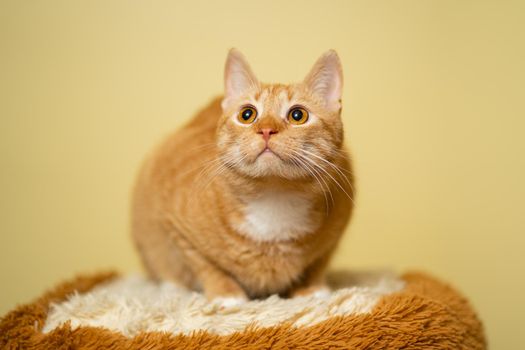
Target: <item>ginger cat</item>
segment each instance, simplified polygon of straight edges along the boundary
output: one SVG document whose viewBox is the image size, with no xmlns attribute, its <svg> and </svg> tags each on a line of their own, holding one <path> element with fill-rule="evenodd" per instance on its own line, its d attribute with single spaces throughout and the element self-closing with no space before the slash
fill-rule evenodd
<svg viewBox="0 0 525 350">
<path fill-rule="evenodd" d="M 172 280 L 189 288 L 201 290 L 210 298 L 239 302 L 248 298 L 264 297 L 275 293 L 292 296 L 324 290 L 324 271 L 351 215 L 354 193 L 349 159 L 343 147 L 343 127 L 341 117 L 341 94 L 343 82 L 341 65 L 336 51 L 329 51 L 320 57 L 302 83 L 288 85 L 260 83 L 239 51 L 232 49 L 227 58 L 225 70 L 225 96 L 214 100 L 194 117 L 185 127 L 173 134 L 149 156 L 142 168 L 134 191 L 132 211 L 132 233 L 147 269 L 154 278 Z"/>
</svg>

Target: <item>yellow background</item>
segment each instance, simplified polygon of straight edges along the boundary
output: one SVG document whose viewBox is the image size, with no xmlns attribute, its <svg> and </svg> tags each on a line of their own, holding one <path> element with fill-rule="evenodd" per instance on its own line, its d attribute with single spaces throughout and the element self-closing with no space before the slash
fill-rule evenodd
<svg viewBox="0 0 525 350">
<path fill-rule="evenodd" d="M 429 271 L 459 287 L 470 299 L 483 319 L 493 349 L 516 349 L 523 324 L 524 301 L 525 193 L 524 5 L 500 1 L 24 1 L 0 1 L 0 313 L 41 294 L 43 290 L 79 272 L 90 272 L 107 267 L 129 272 L 141 269 L 128 235 L 129 190 L 141 158 L 162 136 L 181 124 L 214 95 L 221 93 L 223 64 L 228 48 L 236 47 L 243 51 L 262 81 L 300 81 L 318 56 L 329 48 L 337 49 L 343 61 L 345 77 L 344 106 L 347 139 L 354 156 L 359 191 L 355 216 L 334 263 L 336 267 L 361 268 L 390 267 L 400 271 L 413 268 Z"/>
</svg>

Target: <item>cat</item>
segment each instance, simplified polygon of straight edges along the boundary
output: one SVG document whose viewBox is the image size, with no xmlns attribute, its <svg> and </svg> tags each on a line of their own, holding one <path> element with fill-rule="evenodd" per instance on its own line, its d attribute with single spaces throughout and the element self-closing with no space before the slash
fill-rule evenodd
<svg viewBox="0 0 525 350">
<path fill-rule="evenodd" d="M 215 99 L 195 116 L 185 127 L 171 135 L 147 158 L 141 169 L 133 192 L 132 207 L 132 234 L 147 271 L 156 279 L 173 281 L 188 288 L 201 291 L 210 299 L 239 302 L 253 298 L 261 298 L 274 294 L 292 296 L 326 292 L 324 271 L 352 214 L 354 191 L 350 159 L 343 145 L 343 128 L 341 116 L 342 68 L 337 52 L 331 50 L 322 55 L 302 82 L 288 85 L 260 83 L 240 52 L 232 48 L 227 57 L 224 75 L 225 95 Z"/>
</svg>

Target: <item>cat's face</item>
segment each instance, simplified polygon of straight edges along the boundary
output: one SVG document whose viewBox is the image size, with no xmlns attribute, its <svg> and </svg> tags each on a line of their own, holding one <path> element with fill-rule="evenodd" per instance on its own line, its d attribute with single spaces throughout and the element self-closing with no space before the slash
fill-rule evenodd
<svg viewBox="0 0 525 350">
<path fill-rule="evenodd" d="M 293 179 L 304 177 L 315 177 L 324 178 L 328 162 L 339 155 L 343 139 L 343 130 L 340 115 L 340 101 L 342 82 L 341 70 L 339 60 L 335 52 L 331 51 L 321 57 L 302 83 L 290 85 L 260 84 L 253 74 L 242 55 L 233 49 L 227 60 L 225 77 L 226 92 L 223 104 L 223 115 L 218 123 L 217 140 L 221 158 L 224 163 L 242 174 L 257 178 L 271 176 Z"/>
</svg>

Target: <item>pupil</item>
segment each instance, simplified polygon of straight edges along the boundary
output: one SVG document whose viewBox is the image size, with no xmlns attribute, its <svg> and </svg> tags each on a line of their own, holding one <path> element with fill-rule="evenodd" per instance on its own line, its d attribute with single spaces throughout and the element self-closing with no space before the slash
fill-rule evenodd
<svg viewBox="0 0 525 350">
<path fill-rule="evenodd" d="M 250 109 L 247 109 L 243 112 L 242 117 L 245 120 L 249 120 L 253 113 L 254 112 Z"/>
<path fill-rule="evenodd" d="M 303 112 L 300 110 L 294 110 L 292 113 L 292 117 L 295 121 L 299 121 L 301 120 L 303 116 Z"/>
</svg>

